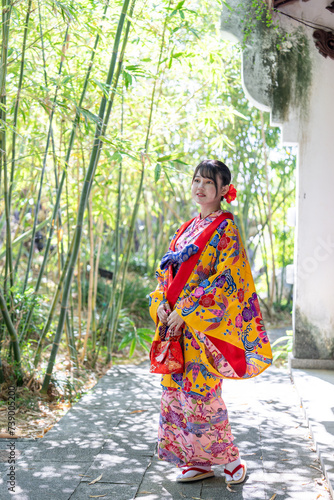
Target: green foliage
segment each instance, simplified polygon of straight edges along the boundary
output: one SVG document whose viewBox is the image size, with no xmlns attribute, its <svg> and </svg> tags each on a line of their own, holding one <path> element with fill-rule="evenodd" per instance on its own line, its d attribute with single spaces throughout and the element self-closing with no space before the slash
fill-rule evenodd
<svg viewBox="0 0 334 500">
<path fill-rule="evenodd" d="M 19 282 L 11 288 L 13 304 L 12 314 L 13 314 L 17 332 L 20 338 L 22 331 L 23 333 L 24 324 L 26 317 L 33 306 L 34 311 L 30 325 L 27 333 L 27 337 L 34 340 L 38 339 L 38 332 L 40 332 L 43 326 L 47 312 L 45 301 L 45 299 L 42 294 L 36 295 L 33 288 L 27 288 L 23 294 L 21 290 L 21 284 Z"/>
<path fill-rule="evenodd" d="M 155 287 L 155 283 L 154 279 L 150 279 L 146 276 L 141 276 L 140 274 L 132 273 L 129 276 L 125 286 L 123 302 L 123 309 L 132 319 L 138 327 L 144 326 L 150 324 L 151 320 L 148 309 L 148 295 Z"/>
<path fill-rule="evenodd" d="M 154 331 L 146 328 L 138 328 L 137 330 L 135 323 L 128 317 L 121 314 L 119 325 L 119 330 L 123 335 L 122 339 L 118 345 L 118 351 L 122 350 L 129 345 L 129 357 L 132 357 L 138 344 L 149 353 L 149 347 L 153 339 Z"/>
<path fill-rule="evenodd" d="M 279 48 L 281 43 L 287 39 L 288 35 L 280 29 L 278 21 L 274 17 L 274 11 L 268 7 L 268 5 L 265 0 L 251 0 L 238 3 L 234 8 L 225 1 L 223 3 L 230 12 L 226 19 L 226 23 L 230 19 L 232 15 L 237 17 L 240 23 L 243 35 L 243 39 L 241 43 L 242 48 L 245 49 L 250 43 L 254 43 L 254 39 L 252 39 L 253 32 L 262 29 L 270 29 L 277 37 L 277 48 Z"/>
<path fill-rule="evenodd" d="M 293 332 L 292 330 L 288 330 L 286 336 L 283 336 L 278 339 L 272 344 L 273 352 L 273 362 L 280 360 L 284 362 L 287 362 L 288 356 L 292 351 L 293 345 Z M 280 344 L 284 343 L 284 345 L 283 346 Z"/>
<path fill-rule="evenodd" d="M 114 93 L 113 113 L 104 136 L 99 136 L 103 146 L 91 186 L 92 207 L 90 224 L 87 209 L 83 215 L 79 266 L 75 266 L 76 275 L 70 291 L 68 337 L 73 338 L 80 356 L 79 325 L 83 336 L 88 314 L 89 294 L 89 268 L 92 255 L 95 271 L 99 266 L 115 274 L 115 280 L 107 281 L 99 277 L 88 343 L 90 353 L 102 352 L 107 342 L 101 332 L 113 326 L 114 312 L 122 301 L 120 320 L 116 333 L 116 349 L 130 349 L 131 356 L 136 347 L 147 349 L 153 325 L 148 313 L 148 294 L 155 286 L 154 271 L 176 228 L 197 213 L 190 196 L 190 186 L 193 169 L 203 158 L 212 157 L 223 159 L 231 169 L 238 196 L 231 206 L 256 269 L 265 266 L 270 275 L 271 263 L 268 259 L 268 212 L 260 113 L 249 105 L 242 90 L 240 53 L 222 38 L 217 29 L 220 13 L 220 5 L 212 0 L 171 3 L 166 0 L 135 7 L 119 84 Z M 21 69 L 24 26 L 26 11 L 22 2 L 13 6 L 8 63 L 10 70 L 6 85 L 6 116 L 3 125 L 7 135 L 1 149 L 6 151 L 10 179 L 12 159 L 13 134 L 16 134 L 16 166 L 13 176 L 11 207 L 11 231 L 13 260 L 15 264 L 14 287 L 10 287 L 8 277 L 8 238 L 4 240 L 5 216 L 4 196 L 0 197 L 0 233 L 1 285 L 7 282 L 6 301 L 18 333 L 22 333 L 29 312 L 33 310 L 32 317 L 21 344 L 26 371 L 32 370 L 27 360 L 33 359 L 40 332 L 44 327 L 71 243 L 78 218 L 78 205 L 90 159 L 101 99 L 116 85 L 106 85 L 110 55 L 122 2 L 114 2 L 105 10 L 105 2 L 82 0 L 76 2 L 45 0 L 33 4 L 29 22 L 22 88 L 16 129 L 11 130 Z M 264 117 L 264 132 L 269 154 L 270 182 L 273 210 L 272 227 L 275 239 L 275 262 L 282 268 L 293 260 L 293 234 L 286 226 L 286 208 L 294 203 L 295 158 L 292 149 L 279 147 L 280 131 L 269 124 L 269 116 Z M 38 295 L 33 293 L 45 249 L 32 251 L 32 266 L 27 291 L 21 292 L 27 269 L 31 230 L 36 216 L 42 236 L 46 237 L 63 173 L 65 178 L 49 252 Z M 59 90 L 55 101 L 51 140 L 48 151 L 39 212 L 35 214 L 37 193 L 45 151 L 51 108 L 57 86 Z M 133 238 L 129 241 L 130 228 L 143 165 L 145 172 Z M 57 302 L 46 343 L 52 341 L 57 327 L 60 307 Z M 131 252 L 125 289 L 121 290 L 121 275 L 129 245 Z M 267 295 L 267 284 L 264 272 L 259 278 L 259 291 L 265 300 Z M 75 119 L 78 126 L 68 164 L 66 158 Z M 81 99 L 93 51 L 96 57 L 90 70 L 86 95 Z M 44 368 L 51 350 L 43 344 L 41 364 Z M 9 340 L 5 332 L 2 353 L 3 358 L 9 356 Z M 255 1 L 256 20 L 264 14 Z M 106 313 L 110 298 L 114 298 L 109 319 Z M 75 397 L 75 390 L 68 385 L 69 398 Z M 63 48 L 63 42 L 69 20 L 69 35 Z M 59 61 L 63 61 L 62 75 L 58 76 Z M 80 326 L 78 308 L 81 291 Z M 0 319 L 0 332 L 6 331 Z M 278 297 L 277 309 L 284 300 Z M 0 189 L 4 194 L 2 175 Z M 67 347 L 63 337 L 61 347 Z"/>
</svg>

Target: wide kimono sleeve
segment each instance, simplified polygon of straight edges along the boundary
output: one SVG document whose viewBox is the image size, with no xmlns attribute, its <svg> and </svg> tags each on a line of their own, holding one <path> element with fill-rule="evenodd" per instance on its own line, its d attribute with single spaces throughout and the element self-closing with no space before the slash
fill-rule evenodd
<svg viewBox="0 0 334 500">
<path fill-rule="evenodd" d="M 160 265 L 156 271 L 156 277 L 158 281 L 158 284 L 156 288 L 149 296 L 149 312 L 156 325 L 158 321 L 157 314 L 157 309 L 161 303 L 166 302 L 165 291 L 167 283 L 167 276 L 165 271 L 161 270 Z"/>
<path fill-rule="evenodd" d="M 175 308 L 188 326 L 205 334 L 216 346 L 227 345 L 233 354 L 243 352 L 242 357 L 247 364 L 253 364 L 256 358 L 258 363 L 266 365 L 270 364 L 272 356 L 269 342 L 264 327 L 262 317 L 249 263 L 237 227 L 234 222 L 229 220 L 213 235 L 205 252 L 210 258 L 206 280 L 196 279 L 196 268 L 195 275 L 187 285 L 176 303 Z"/>
</svg>

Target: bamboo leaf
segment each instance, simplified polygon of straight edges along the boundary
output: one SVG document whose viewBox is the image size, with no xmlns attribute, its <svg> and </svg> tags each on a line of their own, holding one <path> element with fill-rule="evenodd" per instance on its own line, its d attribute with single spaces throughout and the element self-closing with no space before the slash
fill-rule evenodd
<svg viewBox="0 0 334 500">
<path fill-rule="evenodd" d="M 182 0 L 176 5 L 175 10 L 179 10 L 182 9 L 183 6 L 185 2 L 185 0 Z"/>
<path fill-rule="evenodd" d="M 161 173 L 161 164 L 159 163 L 157 163 L 155 169 L 155 182 L 157 183 L 160 177 Z"/>
<path fill-rule="evenodd" d="M 135 335 L 133 331 L 125 335 L 121 342 L 120 343 L 118 347 L 118 351 L 122 350 L 125 347 L 131 342 L 133 341 L 134 335 Z"/>
<path fill-rule="evenodd" d="M 76 109 L 77 109 L 81 116 L 83 116 L 85 120 L 85 122 L 87 125 L 89 121 L 98 124 L 99 122 L 99 117 L 90 111 L 86 109 L 81 107 L 82 108 L 77 107 Z"/>
<path fill-rule="evenodd" d="M 187 154 L 183 152 L 184 153 L 179 153 L 167 155 L 163 156 L 158 158 L 159 162 L 161 163 L 172 160 L 177 160 L 175 159 L 181 158 Z"/>
<path fill-rule="evenodd" d="M 111 88 L 107 85 L 103 83 L 98 80 L 93 78 L 92 81 L 93 82 L 98 86 L 105 96 L 106 97 L 108 97 L 110 89 Z"/>
<path fill-rule="evenodd" d="M 139 344 L 148 352 L 150 352 L 150 347 L 148 345 L 142 338 L 138 337 Z M 152 342 L 148 343 L 151 344 L 151 343 Z"/>
<path fill-rule="evenodd" d="M 154 331 L 150 329 L 146 328 L 138 328 L 137 331 L 137 333 L 144 335 L 150 335 L 148 336 L 154 335 Z"/>
<path fill-rule="evenodd" d="M 97 482 L 101 480 L 103 476 L 103 474 L 102 474 L 95 479 L 89 483 L 87 484 L 90 485 L 95 484 Z"/>
<path fill-rule="evenodd" d="M 117 151 L 115 151 L 111 156 L 109 159 L 109 160 L 114 161 L 118 161 L 118 162 L 122 161 L 122 157 L 123 158 L 121 154 Z"/>
<path fill-rule="evenodd" d="M 137 341 L 136 337 L 134 337 L 131 343 L 129 353 L 129 357 L 131 358 L 134 353 L 134 352 L 136 345 L 136 341 Z"/>
</svg>

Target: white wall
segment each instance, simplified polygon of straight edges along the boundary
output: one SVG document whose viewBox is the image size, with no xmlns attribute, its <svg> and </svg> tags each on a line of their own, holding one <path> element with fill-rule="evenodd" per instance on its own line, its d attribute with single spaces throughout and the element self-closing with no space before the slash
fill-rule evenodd
<svg viewBox="0 0 334 500">
<path fill-rule="evenodd" d="M 296 195 L 297 219 L 295 243 L 294 314 L 293 320 L 295 340 L 294 355 L 298 358 L 334 358 L 334 60 L 322 56 L 315 47 L 312 29 L 304 28 L 310 41 L 312 64 L 312 86 L 310 92 L 307 114 L 297 121 L 283 125 L 283 133 L 284 141 L 291 142 L 297 139 L 299 146 L 297 173 L 297 191 Z M 312 0 L 306 3 L 300 2 L 285 7 L 285 11 L 299 18 L 316 22 L 334 28 L 334 15 L 324 8 L 331 3 L 326 0 Z"/>
</svg>

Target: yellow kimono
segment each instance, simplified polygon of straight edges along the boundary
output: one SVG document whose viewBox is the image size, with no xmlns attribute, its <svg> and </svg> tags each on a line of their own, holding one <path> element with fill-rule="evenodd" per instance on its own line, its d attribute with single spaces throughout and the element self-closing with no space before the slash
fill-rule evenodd
<svg viewBox="0 0 334 500">
<path fill-rule="evenodd" d="M 157 309 L 162 301 L 168 301 L 184 320 L 184 324 L 182 333 L 185 364 L 184 374 L 162 376 L 162 387 L 185 391 L 190 394 L 204 395 L 213 391 L 222 378 L 231 378 L 238 379 L 254 377 L 269 367 L 272 362 L 272 354 L 268 338 L 265 330 L 248 259 L 232 214 L 228 212 L 218 211 L 208 218 L 208 226 L 197 235 L 194 230 L 196 240 L 192 239 L 192 227 L 196 219 L 187 222 L 176 232 L 171 241 L 170 250 L 182 248 L 182 235 L 187 234 L 186 243 L 192 242 L 199 246 L 199 251 L 180 266 L 175 277 L 172 266 L 165 270 L 157 269 L 158 287 L 150 295 L 150 315 L 157 325 L 154 341 L 159 339 L 159 329 L 162 325 L 157 318 Z"/>
</svg>

